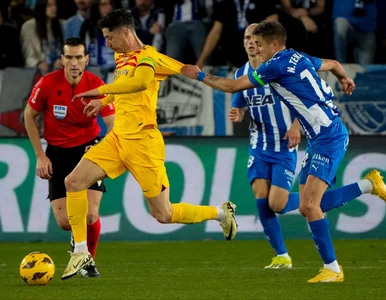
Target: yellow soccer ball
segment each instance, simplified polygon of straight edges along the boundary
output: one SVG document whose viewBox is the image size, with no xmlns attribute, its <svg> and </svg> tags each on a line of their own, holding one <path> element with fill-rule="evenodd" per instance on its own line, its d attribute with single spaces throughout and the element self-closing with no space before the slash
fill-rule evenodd
<svg viewBox="0 0 386 300">
<path fill-rule="evenodd" d="M 47 285 L 51 281 L 54 276 L 55 272 L 55 266 L 53 261 L 47 254 L 39 252 L 33 252 L 25 256 L 20 265 L 20 276 L 27 284 L 32 285 Z"/>
</svg>

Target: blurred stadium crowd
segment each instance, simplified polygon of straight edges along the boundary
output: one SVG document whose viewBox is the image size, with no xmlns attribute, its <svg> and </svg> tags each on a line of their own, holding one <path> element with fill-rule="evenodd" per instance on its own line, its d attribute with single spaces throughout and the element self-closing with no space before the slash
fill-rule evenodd
<svg viewBox="0 0 386 300">
<path fill-rule="evenodd" d="M 85 39 L 90 57 L 90 65 L 108 72 L 113 70 L 115 65 L 113 53 L 105 44 L 102 32 L 97 26 L 98 19 L 117 7 L 131 10 L 136 22 L 136 30 L 139 37 L 145 44 L 153 45 L 160 51 L 182 62 L 203 65 L 239 67 L 244 64 L 247 59 L 242 43 L 243 32 L 247 25 L 266 19 L 279 21 L 284 25 L 288 33 L 288 46 L 315 56 L 338 59 L 341 63 L 356 63 L 363 64 L 386 63 L 386 1 L 381 0 L 150 0 L 0 0 L 0 70 L 9 67 L 23 67 L 38 68 L 43 74 L 62 67 L 59 61 L 63 42 L 68 37 L 79 36 Z"/>
</svg>

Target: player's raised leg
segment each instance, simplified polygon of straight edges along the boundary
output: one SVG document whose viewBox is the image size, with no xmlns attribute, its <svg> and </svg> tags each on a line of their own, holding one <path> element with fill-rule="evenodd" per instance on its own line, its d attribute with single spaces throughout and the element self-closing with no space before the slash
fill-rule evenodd
<svg viewBox="0 0 386 300">
<path fill-rule="evenodd" d="M 80 270 L 92 263 L 93 259 L 87 248 L 87 223 L 88 205 L 87 188 L 99 180 L 106 177 L 106 172 L 97 165 L 91 161 L 83 158 L 75 168 L 65 179 L 65 183 L 67 191 L 67 207 L 68 219 L 71 226 L 75 244 L 74 251 L 71 255 L 70 260 L 61 278 L 66 279 L 70 278 L 76 274 Z"/>
<path fill-rule="evenodd" d="M 236 205 L 228 201 L 220 206 L 212 206 L 194 205 L 187 203 L 172 204 L 169 199 L 169 189 L 162 185 L 162 191 L 157 196 L 153 197 L 145 196 L 152 215 L 158 222 L 165 224 L 172 223 L 193 224 L 208 220 L 215 220 L 219 221 L 221 227 L 222 227 L 226 240 L 232 240 L 235 236 L 237 232 L 237 223 L 235 219 L 235 213 Z"/>
<path fill-rule="evenodd" d="M 369 185 L 364 185 L 360 188 L 363 189 L 367 189 L 368 192 L 371 192 L 372 195 L 375 195 L 379 197 L 386 202 L 386 186 L 384 182 L 383 178 L 378 170 L 374 169 L 368 173 L 364 176 L 364 180 L 367 180 L 366 179 L 371 182 L 372 187 L 371 190 Z"/>
<path fill-rule="evenodd" d="M 278 169 L 272 177 L 272 182 L 269 189 L 269 207 L 262 201 L 257 202 L 259 211 L 260 220 L 263 226 L 265 235 L 270 237 L 269 241 L 271 245 L 275 250 L 277 255 L 272 259 L 272 263 L 265 268 L 287 268 L 292 266 L 292 261 L 285 249 L 284 242 L 281 232 L 279 222 L 273 221 L 269 222 L 266 220 L 277 220 L 276 213 L 283 214 L 299 207 L 299 193 L 290 193 L 286 187 L 286 182 L 291 178 L 286 178 L 283 183 L 279 174 L 286 174 Z M 363 194 L 370 193 L 378 196 L 383 199 L 386 194 L 386 186 L 378 170 L 372 170 L 359 181 L 345 186 L 327 191 L 323 194 L 320 206 L 323 212 L 329 211 L 335 208 L 338 208 L 348 203 Z M 268 182 L 264 184 L 259 180 L 254 180 L 252 187 L 257 199 L 263 199 L 268 186 Z M 280 164 L 275 164 L 276 168 L 280 168 Z M 262 170 L 262 165 L 257 169 Z M 304 184 L 301 188 L 304 189 Z"/>
<path fill-rule="evenodd" d="M 386 186 L 379 171 L 375 169 L 373 169 L 366 174 L 363 178 L 356 182 L 337 188 L 326 191 L 323 195 L 321 202 L 321 208 L 323 212 L 327 212 L 333 209 L 341 207 L 346 205 L 360 196 L 364 194 L 371 194 L 379 197 L 386 202 Z M 282 210 L 274 210 L 276 213 L 283 214 L 299 208 L 299 193 L 295 192 L 291 192 L 288 197 L 286 204 Z"/>
<path fill-rule="evenodd" d="M 237 225 L 234 214 L 235 214 L 236 205 L 228 201 L 220 206 L 210 206 L 194 205 L 187 203 L 172 204 L 169 199 L 169 182 L 164 163 L 165 153 L 165 148 L 163 138 L 159 130 L 147 130 L 147 136 L 140 140 L 130 140 L 120 141 L 127 156 L 124 160 L 127 164 L 127 168 L 136 179 L 141 187 L 150 209 L 152 215 L 159 223 L 178 223 L 189 224 L 198 223 L 207 220 L 217 220 L 222 228 L 226 239 L 231 240 L 235 237 L 237 230 Z"/>
</svg>

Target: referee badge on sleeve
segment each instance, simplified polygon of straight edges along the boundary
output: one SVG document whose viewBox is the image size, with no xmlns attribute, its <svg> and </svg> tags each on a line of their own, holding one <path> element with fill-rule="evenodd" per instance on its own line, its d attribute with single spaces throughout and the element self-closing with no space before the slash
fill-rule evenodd
<svg viewBox="0 0 386 300">
<path fill-rule="evenodd" d="M 60 120 L 65 118 L 65 117 L 67 113 L 67 106 L 58 105 L 54 105 L 53 108 L 53 112 L 55 117 Z"/>
</svg>

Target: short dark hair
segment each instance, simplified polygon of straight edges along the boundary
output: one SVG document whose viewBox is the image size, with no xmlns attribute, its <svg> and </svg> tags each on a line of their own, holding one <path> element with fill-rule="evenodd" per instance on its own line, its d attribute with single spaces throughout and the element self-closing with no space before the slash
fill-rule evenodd
<svg viewBox="0 0 386 300">
<path fill-rule="evenodd" d="M 102 29 L 105 28 L 109 29 L 109 31 L 112 31 L 118 28 L 122 27 L 126 27 L 131 30 L 135 29 L 134 19 L 131 13 L 128 11 L 124 9 L 116 9 L 111 12 L 105 16 L 101 18 L 98 22 L 98 27 Z"/>
<path fill-rule="evenodd" d="M 286 45 L 287 35 L 285 28 L 278 22 L 274 21 L 270 21 L 264 20 L 257 25 L 253 32 L 253 36 L 254 35 L 262 36 L 263 39 L 268 42 L 273 42 L 271 41 L 276 40 L 283 45 Z"/>
<path fill-rule="evenodd" d="M 72 47 L 74 47 L 82 45 L 84 49 L 84 55 L 87 55 L 87 47 L 84 40 L 78 37 L 71 37 L 65 40 L 63 46 L 62 53 L 64 56 L 64 48 L 66 45 Z"/>
</svg>

